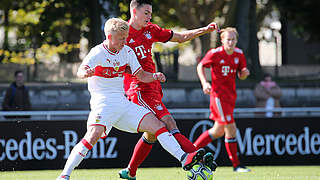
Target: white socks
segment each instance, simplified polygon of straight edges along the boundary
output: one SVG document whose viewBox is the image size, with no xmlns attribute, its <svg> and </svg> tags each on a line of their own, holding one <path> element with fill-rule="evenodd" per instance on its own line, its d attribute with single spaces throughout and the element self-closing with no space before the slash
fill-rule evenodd
<svg viewBox="0 0 320 180">
<path fill-rule="evenodd" d="M 61 174 L 70 176 L 71 173 L 74 168 L 77 167 L 84 158 L 89 150 L 92 149 L 92 145 L 91 145 L 84 139 L 81 140 L 73 149 L 70 154 L 66 163 L 64 169 Z"/>
<path fill-rule="evenodd" d="M 155 135 L 156 135 L 157 139 L 163 148 L 167 151 L 177 159 L 180 161 L 182 156 L 186 153 L 181 149 L 181 147 L 177 141 L 174 137 L 174 136 L 169 133 L 166 128 L 162 128 L 160 129 L 159 129 Z"/>
</svg>

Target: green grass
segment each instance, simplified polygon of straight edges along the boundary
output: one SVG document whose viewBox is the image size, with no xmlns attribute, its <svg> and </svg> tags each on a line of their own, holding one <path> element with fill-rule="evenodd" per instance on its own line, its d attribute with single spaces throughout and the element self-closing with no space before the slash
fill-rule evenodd
<svg viewBox="0 0 320 180">
<path fill-rule="evenodd" d="M 246 173 L 234 173 L 231 167 L 219 167 L 214 174 L 214 180 L 320 180 L 320 166 L 251 166 L 252 172 Z M 180 168 L 140 168 L 138 172 L 137 179 L 140 180 L 186 180 L 186 173 Z M 45 180 L 49 179 L 54 180 L 59 174 L 62 170 L 41 170 L 39 171 L 8 171 L 0 172 L 0 180 Z M 120 169 L 77 169 L 72 173 L 71 180 L 118 180 L 118 174 L 117 174 Z"/>
</svg>

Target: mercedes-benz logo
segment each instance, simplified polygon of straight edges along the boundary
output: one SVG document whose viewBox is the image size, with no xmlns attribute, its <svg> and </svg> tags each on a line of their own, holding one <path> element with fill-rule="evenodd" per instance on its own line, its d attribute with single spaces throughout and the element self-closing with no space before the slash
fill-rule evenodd
<svg viewBox="0 0 320 180">
<path fill-rule="evenodd" d="M 208 120 L 201 120 L 195 124 L 191 130 L 189 136 L 190 141 L 193 142 L 198 138 L 198 136 L 204 132 L 212 127 L 213 127 L 213 122 Z M 221 146 L 221 138 L 219 138 L 213 141 L 213 142 L 208 144 L 207 147 L 214 152 L 214 157 L 216 160 L 219 154 L 220 154 Z"/>
</svg>

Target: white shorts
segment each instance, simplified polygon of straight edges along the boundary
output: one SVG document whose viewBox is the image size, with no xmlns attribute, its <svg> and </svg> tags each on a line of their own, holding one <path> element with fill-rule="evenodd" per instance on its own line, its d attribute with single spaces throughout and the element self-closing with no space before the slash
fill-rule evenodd
<svg viewBox="0 0 320 180">
<path fill-rule="evenodd" d="M 105 138 L 113 127 L 123 131 L 134 133 L 138 132 L 141 121 L 147 114 L 151 112 L 145 108 L 129 101 L 124 95 L 116 95 L 111 98 L 107 99 L 103 97 L 98 97 L 96 96 L 91 98 L 90 102 L 91 106 L 91 111 L 88 118 L 87 125 L 88 127 L 94 125 L 99 125 L 105 127 L 105 133 L 101 136 Z"/>
</svg>

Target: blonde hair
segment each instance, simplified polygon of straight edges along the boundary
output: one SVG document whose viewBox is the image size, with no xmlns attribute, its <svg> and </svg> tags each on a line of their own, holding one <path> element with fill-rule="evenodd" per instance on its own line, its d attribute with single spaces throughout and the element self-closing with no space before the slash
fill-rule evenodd
<svg viewBox="0 0 320 180">
<path fill-rule="evenodd" d="M 238 35 L 239 36 L 237 31 L 236 28 L 230 27 L 226 27 L 228 28 L 221 29 L 220 33 L 221 31 L 220 38 L 223 39 L 224 37 L 226 32 L 230 32 L 235 34 L 237 39 L 238 39 Z"/>
<path fill-rule="evenodd" d="M 112 19 L 108 19 L 105 24 L 104 29 L 106 36 L 109 34 L 113 34 L 115 32 L 123 31 L 127 31 L 129 30 L 129 26 L 127 22 L 119 18 L 110 18 Z"/>
</svg>

